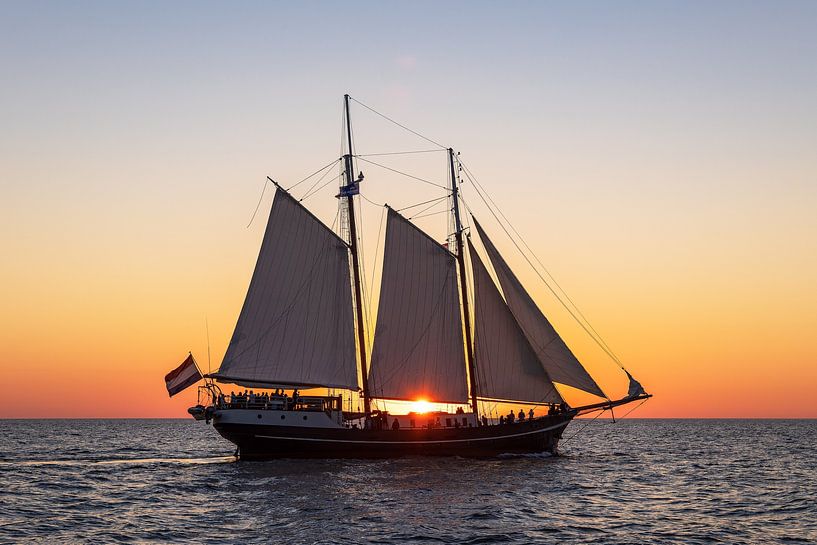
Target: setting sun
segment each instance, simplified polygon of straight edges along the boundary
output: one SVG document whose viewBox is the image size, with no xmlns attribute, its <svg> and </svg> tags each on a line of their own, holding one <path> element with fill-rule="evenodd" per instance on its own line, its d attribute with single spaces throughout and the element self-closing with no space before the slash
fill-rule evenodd
<svg viewBox="0 0 817 545">
<path fill-rule="evenodd" d="M 433 404 L 425 400 L 421 399 L 413 402 L 411 406 L 411 411 L 417 413 L 426 413 L 432 410 Z"/>
</svg>

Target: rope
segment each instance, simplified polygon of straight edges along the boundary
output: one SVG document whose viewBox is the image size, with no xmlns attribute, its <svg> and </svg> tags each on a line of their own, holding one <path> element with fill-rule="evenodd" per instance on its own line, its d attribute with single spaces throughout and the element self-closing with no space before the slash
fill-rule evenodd
<svg viewBox="0 0 817 545">
<path fill-rule="evenodd" d="M 319 192 L 322 189 L 339 178 L 343 174 L 339 174 L 329 180 L 313 191 L 305 195 L 297 202 L 303 202 L 303 201 Z"/>
<path fill-rule="evenodd" d="M 432 181 L 421 178 L 386 166 L 364 158 L 359 156 L 359 159 L 363 161 L 385 169 L 393 172 L 425 183 L 430 185 L 444 189 L 449 189 L 445 186 Z"/>
<path fill-rule="evenodd" d="M 622 369 L 626 371 L 621 361 L 598 332 L 592 325 L 578 306 L 553 276 L 509 220 L 502 211 L 496 204 L 481 184 L 475 178 L 466 165 L 458 160 L 459 164 L 465 169 L 466 173 L 471 181 L 480 186 L 497 211 L 502 217 L 511 229 L 517 236 L 524 246 L 544 271 L 574 308 L 594 334 L 598 337 L 598 341 L 602 343 L 611 357 Z"/>
<path fill-rule="evenodd" d="M 435 153 L 447 150 L 443 149 L 435 149 L 431 150 L 417 150 L 407 151 L 393 152 L 379 153 L 361 154 L 357 154 L 354 156 L 358 158 L 363 157 L 379 156 L 402 155 L 414 154 L 431 153 Z"/>
<path fill-rule="evenodd" d="M 624 415 L 623 416 L 618 419 L 621 420 L 627 417 L 627 416 L 649 400 L 649 398 L 646 398 L 640 403 L 634 407 Z"/>
<path fill-rule="evenodd" d="M 325 173 L 314 182 L 307 190 L 304 195 L 299 201 L 300 202 L 302 201 L 309 196 L 314 188 L 332 171 L 327 169 Z"/>
<path fill-rule="evenodd" d="M 408 218 L 406 219 L 412 219 L 423 216 L 420 216 L 429 210 L 437 206 L 443 202 L 442 199 L 441 199 L 436 202 L 424 208 L 415 214 L 415 215 Z M 443 212 L 447 211 L 448 210 L 443 210 Z"/>
<path fill-rule="evenodd" d="M 565 302 L 540 272 L 528 256 L 522 249 L 506 227 L 504 223 L 493 209 L 494 207 L 499 210 L 498 206 L 491 200 L 493 207 L 489 203 L 490 197 L 486 197 L 487 193 L 482 185 L 478 182 L 470 175 L 470 171 L 465 167 L 466 176 L 474 183 L 475 190 L 493 216 L 500 225 L 503 230 L 523 257 L 533 269 L 548 289 L 576 322 L 591 338 L 622 370 L 626 370 L 620 361 L 601 338 L 592 332 L 589 323 L 586 325 Z M 506 223 L 511 224 L 503 215 Z M 521 236 L 517 235 L 521 241 L 523 240 Z"/>
<path fill-rule="evenodd" d="M 384 222 L 386 207 L 384 206 L 381 211 L 381 215 L 379 223 L 378 235 L 377 236 L 375 249 L 376 251 L 373 262 L 372 272 L 370 286 L 374 287 L 375 274 L 376 270 L 377 259 L 379 254 L 380 239 Z M 371 315 L 372 308 L 371 307 L 371 298 L 369 301 L 369 315 Z"/>
<path fill-rule="evenodd" d="M 264 181 L 262 189 L 261 195 L 249 222 L 245 228 L 249 228 L 253 222 L 264 196 L 267 185 L 270 181 L 268 176 Z"/>
<path fill-rule="evenodd" d="M 363 199 L 369 203 L 378 207 L 386 207 L 386 205 L 384 202 L 383 204 L 375 202 L 368 198 L 362 193 L 358 193 Z"/>
<path fill-rule="evenodd" d="M 578 430 L 572 435 L 569 437 L 561 441 L 562 443 L 563 444 L 567 442 L 575 437 L 591 424 L 600 416 L 602 415 L 604 411 L 602 410 L 593 418 Z"/>
<path fill-rule="evenodd" d="M 447 199 L 450 195 L 445 195 L 445 196 L 434 199 L 432 199 L 398 209 L 394 210 L 397 212 L 401 212 L 408 209 L 417 207 L 422 205 L 427 204 L 438 201 L 443 199 Z"/>
<path fill-rule="evenodd" d="M 450 211 L 447 209 L 445 210 L 441 210 L 436 212 L 432 212 L 427 214 L 417 215 L 407 218 L 409 219 L 419 219 L 444 213 L 448 213 Z"/>
<path fill-rule="evenodd" d="M 403 125 L 383 114 L 377 111 L 363 103 L 354 98 L 350 96 L 349 98 L 358 104 L 375 114 L 411 133 L 443 149 L 447 149 L 447 147 Z"/>
<path fill-rule="evenodd" d="M 295 184 L 285 190 L 290 191 L 302 183 L 316 175 L 326 169 L 332 166 L 340 160 L 340 158 L 338 158 L 306 177 Z"/>
</svg>

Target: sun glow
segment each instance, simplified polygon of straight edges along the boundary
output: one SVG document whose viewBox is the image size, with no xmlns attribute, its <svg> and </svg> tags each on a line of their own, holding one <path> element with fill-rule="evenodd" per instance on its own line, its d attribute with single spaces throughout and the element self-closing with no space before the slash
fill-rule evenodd
<svg viewBox="0 0 817 545">
<path fill-rule="evenodd" d="M 412 412 L 419 413 L 426 413 L 432 410 L 433 404 L 423 399 L 419 399 L 412 403 L 411 408 Z"/>
</svg>

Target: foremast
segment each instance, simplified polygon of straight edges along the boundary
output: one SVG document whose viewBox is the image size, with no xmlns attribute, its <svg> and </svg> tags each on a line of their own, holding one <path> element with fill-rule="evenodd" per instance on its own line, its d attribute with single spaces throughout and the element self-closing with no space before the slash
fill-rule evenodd
<svg viewBox="0 0 817 545">
<path fill-rule="evenodd" d="M 365 340 L 365 328 L 363 314 L 363 305 L 362 288 L 360 268 L 360 261 L 358 255 L 358 243 L 356 219 L 355 215 L 354 196 L 358 191 L 357 185 L 360 181 L 355 179 L 353 165 L 353 148 L 349 105 L 350 95 L 344 94 L 344 106 L 347 142 L 347 154 L 343 155 L 345 171 L 345 187 L 341 189 L 340 196 L 346 198 L 349 227 L 349 247 L 351 255 L 353 275 L 355 310 L 356 308 L 356 324 L 360 363 L 362 394 L 365 414 L 369 414 L 371 410 L 368 382 L 366 345 Z"/>
<path fill-rule="evenodd" d="M 456 256 L 459 268 L 461 297 L 463 312 L 463 322 L 465 334 L 466 357 L 469 385 L 469 394 L 473 412 L 478 418 L 477 386 L 470 319 L 470 314 L 465 263 L 463 232 L 459 209 L 459 195 L 457 171 L 453 148 L 448 148 L 449 161 L 451 176 L 452 198 L 453 202 L 452 211 L 455 229 Z"/>
</svg>

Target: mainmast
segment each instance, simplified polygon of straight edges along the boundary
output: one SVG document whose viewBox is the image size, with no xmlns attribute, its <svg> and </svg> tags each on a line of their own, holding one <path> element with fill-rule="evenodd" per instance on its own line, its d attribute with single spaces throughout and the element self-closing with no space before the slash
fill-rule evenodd
<svg viewBox="0 0 817 545">
<path fill-rule="evenodd" d="M 364 410 L 366 414 L 370 413 L 370 402 L 366 362 L 367 362 L 363 313 L 363 307 L 364 303 L 362 295 L 360 265 L 358 254 L 356 225 L 354 201 L 353 197 L 358 191 L 356 185 L 359 181 L 354 178 L 353 167 L 353 149 L 351 131 L 351 125 L 349 109 L 349 94 L 344 94 L 344 105 L 348 148 L 348 152 L 344 157 L 346 187 L 341 189 L 341 196 L 346 196 L 349 227 L 349 245 L 352 261 L 357 330 L 360 360 L 360 365 L 362 381 L 362 392 L 364 404 Z"/>
<path fill-rule="evenodd" d="M 451 174 L 453 209 L 452 207 L 455 227 L 456 255 L 459 266 L 460 284 L 465 334 L 466 356 L 470 389 L 469 393 L 474 414 L 478 416 L 476 375 L 472 343 L 471 332 L 469 303 L 467 289 L 464 249 L 463 232 L 459 210 L 458 181 L 453 148 L 448 149 Z"/>
</svg>

